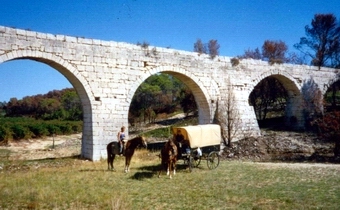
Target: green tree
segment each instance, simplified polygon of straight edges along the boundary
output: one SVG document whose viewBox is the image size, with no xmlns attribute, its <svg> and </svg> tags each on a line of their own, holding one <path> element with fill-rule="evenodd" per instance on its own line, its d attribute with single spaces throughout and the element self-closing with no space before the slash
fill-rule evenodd
<svg viewBox="0 0 340 210">
<path fill-rule="evenodd" d="M 301 37 L 300 42 L 293 46 L 312 59 L 311 64 L 318 67 L 327 66 L 333 66 L 339 65 L 338 61 L 340 50 L 340 27 L 337 22 L 336 17 L 332 14 L 315 14 L 311 22 L 311 27 L 306 24 L 305 29 L 306 37 Z"/>
<path fill-rule="evenodd" d="M 39 102 L 39 106 L 37 111 L 38 117 L 45 120 L 49 120 L 54 119 L 54 114 L 60 109 L 61 105 L 60 106 L 60 101 L 57 100 L 52 98 L 45 98 Z"/>
<path fill-rule="evenodd" d="M 10 98 L 9 102 L 7 103 L 6 112 L 6 116 L 10 117 L 14 117 L 18 116 L 20 112 L 18 99 L 14 97 L 15 98 Z"/>
<path fill-rule="evenodd" d="M 181 90 L 181 99 L 180 104 L 183 110 L 187 117 L 190 113 L 194 112 L 194 114 L 197 110 L 197 107 L 194 96 L 190 90 L 186 88 L 185 88 Z"/>
<path fill-rule="evenodd" d="M 8 103 L 4 102 L 0 102 L 0 117 L 3 117 L 4 116 L 6 112 L 5 113 L 6 105 Z"/>
<path fill-rule="evenodd" d="M 143 119 L 140 119 L 145 123 L 147 119 L 146 117 L 148 116 L 147 112 L 150 112 L 149 108 L 153 108 L 155 103 L 154 98 L 154 96 L 161 93 L 161 91 L 160 87 L 156 85 L 152 85 L 146 82 L 143 82 L 137 90 L 132 100 L 132 102 L 130 106 L 130 112 L 132 112 L 134 116 L 139 116 Z"/>
<path fill-rule="evenodd" d="M 81 102 L 78 95 L 74 89 L 65 89 L 62 93 L 60 97 L 61 97 L 61 102 L 62 106 L 60 110 L 60 114 L 61 116 L 65 116 L 66 114 L 66 119 L 71 120 L 82 120 L 83 116 L 82 113 L 82 109 Z"/>
<path fill-rule="evenodd" d="M 161 74 L 152 75 L 140 85 L 133 97 L 130 107 L 129 112 L 129 123 L 134 124 L 137 118 L 144 122 L 148 121 L 151 122 L 155 119 L 156 115 L 163 113 L 167 114 L 172 113 L 178 109 L 187 109 L 187 104 L 184 108 L 180 106 L 182 101 L 186 99 L 186 95 L 181 93 L 183 93 L 183 89 L 188 89 L 181 81 L 174 77 L 170 75 L 161 73 Z M 192 94 L 190 90 L 185 90 L 189 92 L 188 93 Z"/>
<path fill-rule="evenodd" d="M 67 89 L 50 91 L 45 95 L 40 94 L 33 96 L 27 96 L 20 100 L 13 98 L 7 103 L 6 108 L 6 115 L 4 116 L 11 117 L 22 117 L 22 116 L 35 118 L 38 119 L 47 119 L 70 120 L 82 120 L 82 109 L 80 100 L 76 92 L 73 88 L 65 88 Z"/>
</svg>

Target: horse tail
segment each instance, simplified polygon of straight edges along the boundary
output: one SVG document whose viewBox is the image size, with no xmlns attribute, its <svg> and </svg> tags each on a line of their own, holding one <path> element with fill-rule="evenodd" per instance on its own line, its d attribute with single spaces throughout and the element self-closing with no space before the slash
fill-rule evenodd
<svg viewBox="0 0 340 210">
<path fill-rule="evenodd" d="M 107 152 L 108 157 L 110 153 L 111 155 L 112 147 L 112 142 L 110 142 L 107 146 L 106 148 Z"/>
</svg>

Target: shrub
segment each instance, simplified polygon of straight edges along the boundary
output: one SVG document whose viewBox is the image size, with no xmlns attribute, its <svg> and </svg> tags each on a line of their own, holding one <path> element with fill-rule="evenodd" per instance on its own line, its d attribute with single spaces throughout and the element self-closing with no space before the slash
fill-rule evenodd
<svg viewBox="0 0 340 210">
<path fill-rule="evenodd" d="M 82 132 L 82 127 L 83 129 L 82 121 L 81 123 L 77 122 L 73 122 L 72 129 L 74 133 L 78 133 Z"/>
<path fill-rule="evenodd" d="M 60 125 L 60 129 L 62 133 L 62 134 L 66 135 L 74 133 L 72 131 L 72 125 L 68 122 L 64 124 L 62 124 Z"/>
<path fill-rule="evenodd" d="M 49 135 L 50 134 L 48 130 L 46 125 L 45 124 L 37 123 L 36 124 L 30 125 L 29 124 L 29 129 L 33 132 L 34 136 L 34 137 L 38 138 L 41 137 L 45 137 Z"/>
<path fill-rule="evenodd" d="M 52 122 L 48 124 L 47 123 L 47 128 L 50 134 L 52 134 L 61 135 L 62 133 L 62 132 L 58 125 Z"/>
<path fill-rule="evenodd" d="M 0 141 L 4 141 L 7 142 L 12 139 L 13 139 L 13 133 L 12 131 L 8 126 L 4 125 L 0 125 Z"/>
<path fill-rule="evenodd" d="M 327 140 L 335 143 L 334 154 L 336 157 L 340 157 L 340 114 L 339 110 L 334 112 L 330 112 L 325 114 L 324 116 L 317 119 L 312 122 L 313 127 L 318 131 L 318 134 L 325 138 Z"/>
<path fill-rule="evenodd" d="M 48 136 L 53 134 L 60 135 L 65 135 L 82 132 L 83 121 L 67 121 L 53 120 L 47 121 L 41 120 L 37 120 L 30 118 L 21 117 L 19 118 L 0 118 L 0 141 L 6 140 L 7 141 L 13 139 L 13 138 L 18 140 L 21 139 L 36 138 Z"/>
<path fill-rule="evenodd" d="M 231 61 L 231 63 L 233 67 L 239 65 L 240 62 L 238 58 L 232 58 Z"/>
<path fill-rule="evenodd" d="M 23 139 L 27 139 L 32 138 L 33 134 L 30 130 L 29 128 L 24 125 L 20 124 L 13 124 L 11 128 L 13 134 L 13 138 L 17 140 Z"/>
</svg>

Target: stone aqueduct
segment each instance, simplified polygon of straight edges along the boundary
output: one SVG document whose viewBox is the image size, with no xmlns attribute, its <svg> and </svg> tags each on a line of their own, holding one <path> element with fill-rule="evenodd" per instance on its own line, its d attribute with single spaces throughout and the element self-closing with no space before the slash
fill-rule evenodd
<svg viewBox="0 0 340 210">
<path fill-rule="evenodd" d="M 270 77 L 275 77 L 282 83 L 288 92 L 289 98 L 286 106 L 285 119 L 296 118 L 296 127 L 303 126 L 303 119 L 302 115 L 303 101 L 301 90 L 304 83 L 312 78 L 322 93 L 325 93 L 328 87 L 338 79 L 338 70 L 325 68 L 318 69 L 314 67 L 302 65 L 270 65 L 266 62 L 255 60 L 243 60 L 236 66 L 232 66 L 230 57 L 218 56 L 211 60 L 208 55 L 200 55 L 196 53 L 156 47 L 143 47 L 132 44 L 60 35 L 55 35 L 0 26 L 0 63 L 18 59 L 30 59 L 49 65 L 66 77 L 76 90 L 81 100 L 84 114 L 84 119 L 81 153 L 82 157 L 96 161 L 106 157 L 105 145 L 116 137 L 116 133 L 122 125 L 128 125 L 128 112 L 132 98 L 139 85 L 150 76 L 161 72 L 175 76 L 187 85 L 192 91 L 198 106 L 199 124 L 211 123 L 217 110 L 217 103 L 222 104 L 228 100 L 228 90 L 233 92 L 241 121 L 240 134 L 256 136 L 261 135 L 253 108 L 248 101 L 249 96 L 254 87 L 263 79 Z"/>
</svg>

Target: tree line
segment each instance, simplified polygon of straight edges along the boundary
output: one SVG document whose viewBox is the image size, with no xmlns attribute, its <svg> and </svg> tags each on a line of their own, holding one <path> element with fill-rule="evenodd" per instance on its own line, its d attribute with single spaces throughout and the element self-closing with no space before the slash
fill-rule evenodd
<svg viewBox="0 0 340 210">
<path fill-rule="evenodd" d="M 157 117 L 162 118 L 162 117 L 175 112 L 183 112 L 187 115 L 197 112 L 197 107 L 194 96 L 189 88 L 182 82 L 176 78 L 170 75 L 161 73 L 159 74 L 153 75 L 144 81 L 137 90 L 133 97 L 130 105 L 129 114 L 129 124 L 142 123 L 150 123 L 155 122 Z"/>
<path fill-rule="evenodd" d="M 149 123 L 154 122 L 158 114 L 169 114 L 177 111 L 186 113 L 187 115 L 190 113 L 194 113 L 197 109 L 194 97 L 186 85 L 176 78 L 170 75 L 164 74 L 157 74 L 151 76 L 145 81 L 140 86 L 135 93 L 130 106 L 129 115 L 129 122 L 132 123 L 140 122 Z M 67 89 L 49 91 L 47 94 L 40 94 L 32 96 L 27 96 L 21 99 L 12 98 L 7 102 L 0 102 L 0 112 L 2 117 L 25 117 L 42 120 L 77 121 L 81 121 L 83 117 L 81 102 L 74 88 L 65 88 Z"/>
<path fill-rule="evenodd" d="M 267 61 L 271 64 L 277 63 L 308 64 L 319 67 L 325 67 L 340 68 L 340 25 L 335 15 L 333 14 L 315 14 L 310 26 L 308 25 L 305 26 L 305 36 L 301 37 L 299 42 L 294 45 L 295 50 L 296 49 L 303 54 L 301 56 L 294 52 L 289 52 L 287 44 L 281 40 L 265 40 L 261 50 L 258 48 L 245 50 L 243 55 L 236 56 L 234 61 L 236 62 L 236 59 L 247 59 L 249 58 Z M 202 54 L 209 54 L 212 59 L 218 55 L 220 46 L 217 40 L 212 39 L 207 43 L 203 43 L 201 39 L 196 40 L 193 51 Z"/>
<path fill-rule="evenodd" d="M 26 96 L 22 99 L 12 98 L 8 102 L 4 102 L 0 103 L 0 109 L 3 117 L 27 117 L 36 119 L 47 120 L 66 120 L 77 121 L 82 120 L 83 116 L 81 105 L 81 102 L 76 91 L 72 88 L 65 88 L 67 89 L 49 91 L 47 94 L 40 94 L 32 96 Z"/>
<path fill-rule="evenodd" d="M 40 94 L 32 96 L 27 96 L 19 100 L 16 98 L 12 98 L 7 102 L 0 103 L 0 141 L 7 142 L 12 139 L 23 139 L 43 137 L 55 134 L 68 134 L 82 132 L 82 119 L 83 114 L 82 109 L 81 102 L 74 88 L 65 88 L 67 89 L 49 91 L 47 94 Z M 155 122 L 156 118 L 160 116 L 166 116 L 174 112 L 195 113 L 197 109 L 195 100 L 190 90 L 181 81 L 170 75 L 164 74 L 157 74 L 150 77 L 138 88 L 131 102 L 129 113 L 129 122 L 132 126 L 137 123 L 150 123 Z"/>
<path fill-rule="evenodd" d="M 79 98 L 76 92 L 73 88 L 68 88 L 61 90 L 56 90 L 50 91 L 46 94 L 40 94 L 32 96 L 27 96 L 22 99 L 12 98 L 7 102 L 0 102 L 0 142 L 3 144 L 7 144 L 11 139 L 18 140 L 23 139 L 38 138 L 55 135 L 67 135 L 82 132 L 82 117 L 83 115 Z"/>
</svg>

